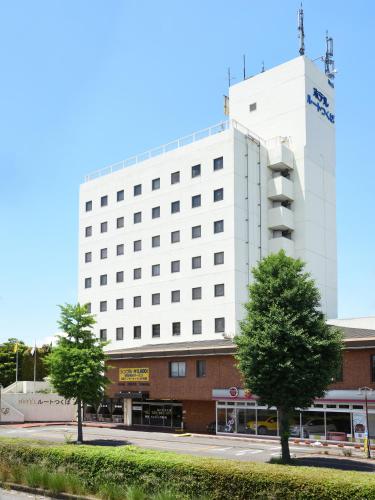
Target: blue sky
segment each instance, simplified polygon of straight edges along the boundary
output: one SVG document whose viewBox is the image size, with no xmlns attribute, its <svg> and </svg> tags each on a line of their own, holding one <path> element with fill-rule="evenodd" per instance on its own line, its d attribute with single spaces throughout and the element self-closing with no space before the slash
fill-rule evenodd
<svg viewBox="0 0 375 500">
<path fill-rule="evenodd" d="M 258 73 L 263 59 L 267 68 L 297 56 L 296 15 L 298 1 L 198 0 L 181 1 L 123 0 L 30 0 L 7 1 L 0 1 L 0 215 L 2 234 L 0 250 L 0 340 L 13 336 L 31 342 L 56 333 L 57 304 L 76 301 L 77 279 L 77 207 L 79 183 L 88 172 L 222 120 L 222 96 L 226 91 L 226 72 L 229 65 L 238 82 L 241 76 L 242 54 L 246 53 L 248 74 Z M 339 264 L 339 317 L 375 315 L 374 203 L 375 169 L 373 152 L 375 107 L 373 93 L 375 70 L 373 47 L 375 3 L 369 0 L 350 2 L 308 0 L 304 2 L 307 56 L 314 58 L 324 53 L 324 35 L 327 27 L 334 38 L 338 76 L 336 82 L 338 260 Z"/>
</svg>

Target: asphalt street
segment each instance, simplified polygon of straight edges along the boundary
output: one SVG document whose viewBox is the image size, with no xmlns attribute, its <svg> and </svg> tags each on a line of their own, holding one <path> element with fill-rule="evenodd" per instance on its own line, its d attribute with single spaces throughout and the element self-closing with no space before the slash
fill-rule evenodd
<svg viewBox="0 0 375 500">
<path fill-rule="evenodd" d="M 232 438 L 228 436 L 181 435 L 156 432 L 147 432 L 106 428 L 84 427 L 84 439 L 87 444 L 120 446 L 125 445 L 134 445 L 142 448 L 218 458 L 245 461 L 268 462 L 270 458 L 280 456 L 280 447 L 279 442 L 245 438 Z M 322 449 L 290 443 L 291 454 L 305 465 L 316 465 L 349 469 L 356 469 L 366 471 L 375 471 L 375 465 L 366 461 L 356 462 L 350 459 L 344 460 L 342 451 L 337 448 L 328 452 L 331 456 L 337 453 L 338 457 L 322 455 Z M 25 428 L 3 424 L 0 428 L 0 436 L 31 438 L 59 442 L 73 442 L 76 437 L 76 427 L 67 425 L 45 426 Z"/>
<path fill-rule="evenodd" d="M 28 493 L 24 493 L 16 491 L 12 491 L 8 490 L 0 489 L 0 500 L 16 500 L 20 499 L 24 500 L 28 499 L 35 500 L 48 500 L 48 497 L 41 496 Z"/>
</svg>

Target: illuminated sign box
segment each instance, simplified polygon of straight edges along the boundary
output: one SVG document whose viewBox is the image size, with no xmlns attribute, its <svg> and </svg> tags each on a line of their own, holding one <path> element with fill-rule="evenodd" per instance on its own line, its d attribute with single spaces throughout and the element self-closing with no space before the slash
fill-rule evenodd
<svg viewBox="0 0 375 500">
<path fill-rule="evenodd" d="M 149 380 L 149 368 L 120 368 L 119 371 L 119 381 L 122 382 L 148 382 Z"/>
</svg>

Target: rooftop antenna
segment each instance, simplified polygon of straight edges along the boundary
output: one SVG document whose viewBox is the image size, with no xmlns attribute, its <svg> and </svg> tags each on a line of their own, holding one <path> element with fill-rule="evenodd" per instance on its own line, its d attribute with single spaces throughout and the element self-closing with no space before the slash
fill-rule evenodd
<svg viewBox="0 0 375 500">
<path fill-rule="evenodd" d="M 305 46 L 304 39 L 305 41 L 304 24 L 304 15 L 302 3 L 301 1 L 301 6 L 299 10 L 298 11 L 298 37 L 300 40 L 300 44 L 299 53 L 301 56 L 305 54 Z"/>
<path fill-rule="evenodd" d="M 232 80 L 233 80 L 236 78 L 231 76 L 231 71 L 229 66 L 227 72 L 227 73 L 228 77 L 227 75 L 228 79 L 228 87 L 232 86 L 231 85 Z"/>
<path fill-rule="evenodd" d="M 326 74 L 328 78 L 333 80 L 335 77 L 336 70 L 335 69 L 333 55 L 333 38 L 328 36 L 328 31 L 326 31 L 326 53 L 324 58 L 325 70 L 325 74 Z"/>
<path fill-rule="evenodd" d="M 244 53 L 243 55 L 243 80 L 247 79 L 246 78 L 246 57 Z"/>
<path fill-rule="evenodd" d="M 264 61 L 262 61 L 262 65 L 261 70 L 262 73 L 265 72 L 265 68 Z"/>
</svg>

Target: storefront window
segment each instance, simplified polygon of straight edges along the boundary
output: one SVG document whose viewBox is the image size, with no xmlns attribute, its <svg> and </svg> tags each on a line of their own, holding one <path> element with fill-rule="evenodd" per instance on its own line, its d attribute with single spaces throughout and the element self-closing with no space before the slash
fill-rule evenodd
<svg viewBox="0 0 375 500">
<path fill-rule="evenodd" d="M 181 427 L 182 421 L 182 406 L 172 406 L 172 423 L 173 427 Z"/>
<path fill-rule="evenodd" d="M 320 440 L 325 439 L 325 421 L 324 412 L 302 411 L 302 431 L 300 437 L 303 438 Z M 334 431 L 336 428 L 332 422 L 328 418 L 327 423 L 327 431 Z"/>
<path fill-rule="evenodd" d="M 255 408 L 238 408 L 237 411 L 237 433 L 248 434 L 253 434 L 255 431 L 253 426 L 252 428 L 252 423 L 255 423 L 256 419 L 256 413 Z"/>
<path fill-rule="evenodd" d="M 327 440 L 344 441 L 348 441 L 351 437 L 352 430 L 351 427 L 351 414 L 344 412 L 326 412 L 327 436 Z M 333 430 L 330 430 L 332 426 Z"/>
</svg>

